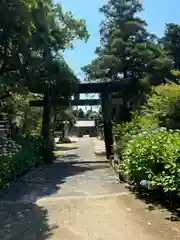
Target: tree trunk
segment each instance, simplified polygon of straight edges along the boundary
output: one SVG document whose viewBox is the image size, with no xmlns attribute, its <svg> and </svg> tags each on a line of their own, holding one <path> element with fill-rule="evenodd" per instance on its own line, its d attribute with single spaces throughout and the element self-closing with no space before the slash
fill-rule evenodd
<svg viewBox="0 0 180 240">
<path fill-rule="evenodd" d="M 52 133 L 53 137 L 55 137 L 56 123 L 57 115 L 57 111 L 55 105 L 52 109 L 51 113 L 52 112 L 51 116 L 52 114 L 51 119 L 51 123 Z"/>
<path fill-rule="evenodd" d="M 106 150 L 106 158 L 110 160 L 114 153 L 113 152 L 113 141 L 112 124 L 112 107 L 111 94 L 107 92 L 103 92 L 102 94 L 101 92 L 102 108 L 103 119 L 104 127 L 104 138 Z"/>
<path fill-rule="evenodd" d="M 43 159 L 45 164 L 49 164 L 53 162 L 53 143 L 51 133 L 51 105 L 50 98 L 49 94 L 45 93 L 44 96 L 44 101 L 43 116 L 42 129 L 42 133 L 41 131 L 43 141 L 42 154 Z"/>
</svg>

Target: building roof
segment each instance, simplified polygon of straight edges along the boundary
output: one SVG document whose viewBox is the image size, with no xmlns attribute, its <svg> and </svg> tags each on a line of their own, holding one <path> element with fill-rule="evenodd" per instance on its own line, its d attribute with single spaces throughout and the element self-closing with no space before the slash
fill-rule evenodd
<svg viewBox="0 0 180 240">
<path fill-rule="evenodd" d="M 95 127 L 95 121 L 86 120 L 82 121 L 84 120 L 78 120 L 80 121 L 76 121 L 75 126 L 78 127 Z"/>
</svg>

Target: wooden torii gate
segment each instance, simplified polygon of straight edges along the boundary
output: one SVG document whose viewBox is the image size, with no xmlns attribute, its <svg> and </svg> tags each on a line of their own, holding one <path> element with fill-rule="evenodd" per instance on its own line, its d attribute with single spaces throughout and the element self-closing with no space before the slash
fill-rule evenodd
<svg viewBox="0 0 180 240">
<path fill-rule="evenodd" d="M 104 130 L 104 138 L 106 150 L 106 155 L 107 159 L 110 159 L 113 154 L 113 144 L 112 123 L 112 103 L 119 103 L 117 102 L 121 100 L 119 99 L 113 99 L 112 101 L 112 93 L 118 92 L 122 91 L 121 90 L 122 85 L 126 84 L 128 82 L 123 79 L 122 81 L 118 81 L 101 83 L 82 83 L 78 84 L 76 92 L 74 94 L 74 100 L 71 100 L 71 105 L 75 106 L 82 105 L 101 105 L 102 109 L 103 118 Z M 79 95 L 83 93 L 100 93 L 101 99 L 81 100 L 80 99 Z M 44 106 L 48 103 L 44 100 L 30 101 L 30 106 Z M 55 99 L 53 102 L 54 105 L 58 105 L 62 103 L 62 99 Z"/>
</svg>

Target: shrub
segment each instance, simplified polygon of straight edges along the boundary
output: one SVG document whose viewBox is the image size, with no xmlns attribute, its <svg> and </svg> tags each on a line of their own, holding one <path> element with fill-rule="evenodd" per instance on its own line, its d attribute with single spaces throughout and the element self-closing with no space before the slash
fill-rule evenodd
<svg viewBox="0 0 180 240">
<path fill-rule="evenodd" d="M 163 84 L 153 88 L 152 91 L 151 95 L 147 98 L 147 103 L 142 107 L 141 114 L 145 115 L 149 115 L 155 118 L 159 121 L 159 126 L 161 126 L 165 127 L 169 129 L 175 129 L 180 128 L 180 85 L 178 85 L 174 83 L 170 83 L 166 84 Z"/>
<path fill-rule="evenodd" d="M 122 158 L 122 152 L 127 143 L 133 135 L 136 135 L 144 131 L 155 129 L 159 127 L 165 127 L 169 129 L 180 129 L 180 86 L 174 83 L 170 83 L 164 84 L 152 88 L 152 91 L 148 98 L 146 103 L 141 109 L 140 114 L 134 113 L 131 121 L 125 123 L 119 124 L 115 126 L 115 132 L 117 144 L 116 145 L 116 151 L 118 155 Z"/>
<path fill-rule="evenodd" d="M 171 69 L 171 73 L 176 79 L 176 81 L 179 81 L 180 79 L 180 71 L 178 70 L 174 70 L 176 69 L 172 70 Z"/>
<path fill-rule="evenodd" d="M 12 140 L 5 137 L 1 138 L 0 139 L 0 188 L 1 188 L 5 187 L 8 182 L 14 178 L 18 177 L 19 175 L 35 166 L 41 162 L 40 154 L 39 153 L 39 149 L 41 141 L 40 139 L 32 139 L 25 138 L 19 139 L 19 140 L 18 144 Z"/>
<path fill-rule="evenodd" d="M 117 141 L 116 146 L 116 154 L 117 152 L 118 156 L 121 156 L 124 148 L 128 142 L 133 136 L 138 134 L 142 132 L 143 131 L 150 129 L 155 129 L 158 127 L 158 123 L 157 119 L 153 118 L 150 116 L 139 116 L 136 114 L 134 114 L 132 120 L 129 122 L 124 123 L 116 125 L 114 128 L 115 129 L 116 141 Z"/>
<path fill-rule="evenodd" d="M 171 132 L 161 128 L 157 130 L 145 132 L 132 137 L 132 138 L 127 144 L 124 150 L 123 157 L 123 161 L 120 166 L 120 170 L 129 175 L 132 180 L 139 182 L 142 180 L 148 180 L 152 187 L 156 187 L 163 188 L 164 192 L 172 192 L 174 191 L 180 194 L 180 138 L 180 134 L 179 130 L 175 131 L 171 130 Z"/>
</svg>

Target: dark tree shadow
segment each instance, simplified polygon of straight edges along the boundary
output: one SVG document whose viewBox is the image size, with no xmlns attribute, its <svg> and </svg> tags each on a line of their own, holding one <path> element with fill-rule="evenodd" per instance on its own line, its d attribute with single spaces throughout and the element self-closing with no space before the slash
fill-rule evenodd
<svg viewBox="0 0 180 240">
<path fill-rule="evenodd" d="M 76 143 L 78 141 L 71 141 L 71 143 Z"/>
<path fill-rule="evenodd" d="M 31 240 L 43 240 L 48 239 L 51 237 L 52 231 L 58 226 L 49 226 L 47 222 L 47 210 L 34 204 L 7 204 L 3 203 L 5 204 L 0 204 L 0 239 L 13 240 L 18 240 L 22 239 Z"/>
<path fill-rule="evenodd" d="M 78 155 L 76 154 L 67 154 L 69 155 L 64 155 L 63 158 L 64 161 L 69 161 L 73 164 L 78 164 L 76 165 L 81 164 L 93 164 L 91 165 L 98 164 L 106 164 L 109 162 L 105 159 L 103 162 L 102 160 L 98 161 L 92 161 L 94 162 L 90 161 L 86 161 L 80 159 L 80 157 L 78 161 L 74 160 L 77 159 Z"/>
<path fill-rule="evenodd" d="M 79 156 L 76 154 L 66 154 L 68 155 L 63 155 L 65 156 L 61 157 L 61 161 L 70 161 L 75 160 L 75 162 L 78 162 L 80 160 Z M 77 160 L 78 158 L 78 161 Z"/>
<path fill-rule="evenodd" d="M 59 151 L 65 151 L 76 150 L 77 148 L 78 147 L 74 147 L 68 146 L 70 147 L 66 146 L 60 146 L 56 147 L 56 150 Z"/>
<path fill-rule="evenodd" d="M 71 141 L 69 142 L 58 141 L 57 144 L 67 144 L 65 145 L 75 143 L 78 141 L 73 141 L 69 140 Z"/>
<path fill-rule="evenodd" d="M 168 210 L 171 214 L 170 213 L 170 217 L 167 217 L 166 220 L 173 221 L 180 221 L 180 197 L 177 196 L 177 194 L 169 193 L 171 194 L 165 194 L 162 189 L 150 190 L 141 186 L 137 186 L 135 187 L 132 185 L 128 185 L 127 187 L 136 197 L 137 198 L 143 201 L 147 204 L 148 204 L 147 208 L 150 212 L 158 208 L 156 207 L 160 207 L 162 210 L 164 209 Z"/>
<path fill-rule="evenodd" d="M 104 151 L 100 151 L 102 152 L 95 152 L 94 154 L 97 156 L 102 157 L 106 157 L 106 152 Z"/>
<path fill-rule="evenodd" d="M 79 162 L 75 164 L 79 165 L 77 164 L 86 164 L 96 165 L 100 164 L 98 165 L 106 164 L 107 168 L 109 168 L 109 166 L 107 166 L 107 160 L 105 161 L 92 161 L 94 162 L 90 161 L 79 161 Z M 74 163 L 75 163 L 75 162 L 74 161 Z M 103 168 L 104 168 L 104 167 L 103 166 Z"/>
</svg>

